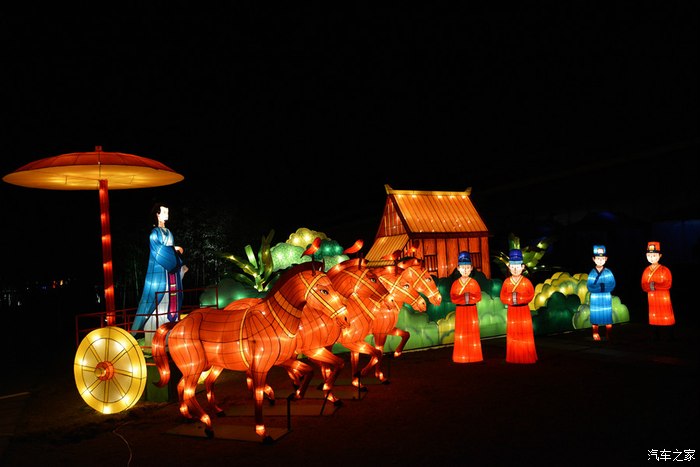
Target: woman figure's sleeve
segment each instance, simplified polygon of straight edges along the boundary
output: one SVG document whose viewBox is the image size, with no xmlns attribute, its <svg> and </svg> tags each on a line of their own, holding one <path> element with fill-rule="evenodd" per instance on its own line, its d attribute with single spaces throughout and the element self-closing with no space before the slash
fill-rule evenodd
<svg viewBox="0 0 700 467">
<path fill-rule="evenodd" d="M 151 251 L 156 262 L 167 271 L 171 272 L 177 269 L 178 265 L 178 260 L 176 252 L 173 246 L 166 245 L 161 239 L 161 235 L 158 231 L 158 229 L 154 229 L 150 236 Z"/>
</svg>

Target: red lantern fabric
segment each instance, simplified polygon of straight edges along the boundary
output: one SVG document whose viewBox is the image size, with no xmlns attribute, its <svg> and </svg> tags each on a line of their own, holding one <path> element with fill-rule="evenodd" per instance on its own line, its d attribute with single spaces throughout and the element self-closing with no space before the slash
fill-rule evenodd
<svg viewBox="0 0 700 467">
<path fill-rule="evenodd" d="M 334 287 L 343 297 L 347 298 L 347 325 L 343 330 L 322 313 L 304 310 L 297 339 L 297 352 L 308 356 L 310 360 L 321 366 L 327 400 L 336 403 L 339 399 L 331 392 L 335 380 L 344 363 L 343 359 L 334 355 L 331 350 L 334 343 L 340 343 L 352 352 L 370 355 L 370 361 L 361 374 L 365 376 L 381 358 L 381 352 L 363 340 L 370 333 L 372 321 L 375 315 L 390 313 L 396 307 L 393 300 L 379 280 L 375 272 L 369 268 L 365 259 L 357 258 L 344 261 L 330 269 L 327 274 Z M 305 386 L 303 381 L 294 382 L 299 388 L 296 392 L 297 399 L 304 397 Z M 357 376 L 353 371 L 353 381 L 357 380 Z"/>
<path fill-rule="evenodd" d="M 648 267 L 643 271 L 641 282 L 642 289 L 647 292 L 649 311 L 649 324 L 659 326 L 668 326 L 676 324 L 670 294 L 670 290 L 672 283 L 672 277 L 670 269 L 658 263 L 648 265 Z"/>
<path fill-rule="evenodd" d="M 271 390 L 266 380 L 270 369 L 295 357 L 297 345 L 296 339 L 302 314 L 307 306 L 336 320 L 341 328 L 345 328 L 346 299 L 336 291 L 327 275 L 316 268 L 314 263 L 301 263 L 286 272 L 264 298 L 246 298 L 233 301 L 222 310 L 211 308 L 197 309 L 176 323 L 167 323 L 159 328 L 153 340 L 153 354 L 160 376 L 159 387 L 163 387 L 170 378 L 169 363 L 165 352 L 166 334 L 171 358 L 183 374 L 178 386 L 181 415 L 200 421 L 205 425 L 205 433 L 210 437 L 214 436 L 211 416 L 201 407 L 196 397 L 196 387 L 201 375 L 210 368 L 215 376 L 208 376 L 206 381 L 207 399 L 216 413 L 221 413 L 212 390 L 214 381 L 222 369 L 245 371 L 249 379 L 249 388 L 253 390 L 255 403 L 255 432 L 266 442 L 269 437 L 263 419 L 263 395 Z"/>
<path fill-rule="evenodd" d="M 453 282 L 450 292 L 451 300 L 456 306 L 454 346 L 452 360 L 457 363 L 483 362 L 483 357 L 480 336 L 480 328 L 477 308 L 477 304 L 481 299 L 481 290 L 477 281 L 470 277 L 461 277 Z"/>
<path fill-rule="evenodd" d="M 500 295 L 501 301 L 507 305 L 506 354 L 506 363 L 535 363 L 537 359 L 531 313 L 528 305 L 534 297 L 534 288 L 530 280 L 523 276 L 511 276 L 504 281 Z"/>
</svg>

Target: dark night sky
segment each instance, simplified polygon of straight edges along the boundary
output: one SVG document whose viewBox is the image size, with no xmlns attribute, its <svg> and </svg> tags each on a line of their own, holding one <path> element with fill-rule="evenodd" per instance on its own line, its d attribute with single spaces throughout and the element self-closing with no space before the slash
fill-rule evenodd
<svg viewBox="0 0 700 467">
<path fill-rule="evenodd" d="M 533 224 L 528 212 L 514 217 L 514 210 L 573 214 L 598 209 L 626 210 L 637 217 L 651 200 L 655 218 L 696 216 L 698 203 L 686 157 L 696 158 L 698 145 L 697 2 L 607 2 L 601 6 L 584 2 L 553 2 L 549 5 L 463 6 L 458 10 L 430 6 L 335 10 L 304 5 L 285 9 L 275 8 L 166 12 L 146 8 L 117 14 L 40 14 L 0 17 L 2 152 L 0 171 L 3 176 L 31 161 L 64 153 L 90 151 L 98 144 L 106 151 L 123 152 L 156 159 L 184 175 L 185 181 L 168 188 L 110 192 L 114 223 L 147 223 L 129 211 L 147 212 L 154 199 L 167 199 L 173 206 L 182 196 L 235 213 L 253 245 L 273 227 L 279 242 L 299 226 L 313 227 L 344 243 L 358 237 L 372 242 L 386 200 L 385 183 L 396 189 L 461 191 L 472 186 L 472 199 L 491 229 L 517 231 Z M 51 192 L 18 187 L 0 183 L 3 253 L 1 280 L 41 271 L 68 272 L 98 260 L 85 245 L 97 245 L 99 204 L 96 192 Z"/>
</svg>

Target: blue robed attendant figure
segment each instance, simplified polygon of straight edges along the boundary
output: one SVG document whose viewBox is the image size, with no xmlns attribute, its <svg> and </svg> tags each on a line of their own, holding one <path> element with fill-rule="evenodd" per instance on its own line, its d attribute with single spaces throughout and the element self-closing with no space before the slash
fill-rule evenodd
<svg viewBox="0 0 700 467">
<path fill-rule="evenodd" d="M 604 245 L 594 245 L 593 250 L 593 259 L 595 266 L 588 275 L 587 284 L 588 291 L 590 292 L 590 321 L 592 326 L 593 336 L 593 340 L 600 341 L 599 326 L 604 325 L 606 329 L 606 339 L 610 341 L 610 332 L 613 324 L 612 303 L 612 297 L 611 293 L 616 285 L 613 274 L 605 265 L 607 261 L 606 249 Z"/>
<path fill-rule="evenodd" d="M 154 209 L 157 224 L 152 230 L 149 237 L 150 243 L 150 252 L 143 291 L 132 327 L 132 331 L 145 330 L 145 345 L 149 346 L 155 330 L 167 321 L 176 321 L 183 301 L 182 284 L 182 278 L 188 269 L 181 257 L 183 251 L 182 247 L 174 246 L 174 237 L 171 231 L 165 227 L 165 223 L 169 218 L 169 208 L 161 204 L 157 204 Z"/>
</svg>

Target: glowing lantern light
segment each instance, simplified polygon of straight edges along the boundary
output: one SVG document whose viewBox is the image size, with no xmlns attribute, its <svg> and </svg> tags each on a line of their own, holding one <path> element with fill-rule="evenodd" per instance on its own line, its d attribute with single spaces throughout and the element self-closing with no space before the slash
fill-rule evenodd
<svg viewBox="0 0 700 467">
<path fill-rule="evenodd" d="M 529 304 L 534 299 L 535 289 L 529 279 L 521 274 L 524 268 L 522 251 L 518 249 L 511 249 L 509 253 L 509 267 L 511 274 L 503 283 L 500 294 L 501 302 L 507 306 L 506 350 L 506 362 L 510 363 L 527 364 L 536 363 L 537 357 L 532 320 Z"/>
<path fill-rule="evenodd" d="M 647 293 L 649 310 L 649 324 L 652 326 L 671 326 L 675 324 L 675 317 L 671 302 L 670 291 L 672 284 L 672 275 L 670 269 L 660 264 L 660 259 L 662 255 L 659 242 L 648 242 L 646 254 L 650 265 L 646 267 L 642 275 L 641 282 L 642 290 Z"/>
<path fill-rule="evenodd" d="M 455 336 L 452 360 L 457 363 L 483 362 L 483 357 L 480 338 L 479 318 L 476 304 L 481 301 L 482 295 L 480 287 L 477 281 L 471 277 L 472 265 L 470 252 L 463 251 L 458 254 L 458 269 L 461 276 L 453 282 L 450 289 L 450 295 L 452 302 L 456 304 L 455 317 Z"/>
<path fill-rule="evenodd" d="M 336 291 L 327 275 L 316 268 L 321 266 L 317 263 L 302 263 L 284 273 L 263 299 L 243 299 L 232 302 L 225 308 L 226 312 L 210 308 L 198 309 L 190 313 L 186 320 L 165 323 L 153 338 L 153 356 L 160 374 L 159 388 L 167 385 L 171 373 L 167 371 L 170 364 L 164 349 L 167 334 L 170 355 L 182 374 L 179 386 L 180 410 L 184 417 L 197 419 L 205 425 L 204 432 L 209 437 L 214 437 L 214 432 L 211 418 L 196 400 L 194 383 L 200 380 L 201 373 L 210 366 L 206 361 L 216 361 L 215 376 L 223 369 L 246 372 L 249 386 L 253 391 L 255 402 L 255 431 L 265 443 L 274 441 L 263 423 L 263 399 L 267 387 L 266 378 L 271 368 L 295 357 L 295 340 L 303 309 L 307 306 L 341 322 L 347 313 L 344 298 Z M 219 414 L 223 410 L 216 405 L 212 389 L 215 377 L 207 386 L 207 397 L 213 409 Z M 223 344 L 219 348 L 227 351 L 215 350 L 214 343 Z"/>
<path fill-rule="evenodd" d="M 103 152 L 101 146 L 96 146 L 95 152 L 70 153 L 39 160 L 28 164 L 3 177 L 4 182 L 26 187 L 55 190 L 99 190 L 99 197 L 101 212 L 102 244 L 105 299 L 108 325 L 114 324 L 114 297 L 108 189 L 129 189 L 155 187 L 174 184 L 185 178 L 163 164 L 154 160 L 130 154 L 110 152 Z"/>
<path fill-rule="evenodd" d="M 81 396 L 88 405 L 97 411 L 106 414 L 117 413 L 128 409 L 135 405 L 141 397 L 145 388 L 147 379 L 147 369 L 144 355 L 139 345 L 129 332 L 114 326 L 108 326 L 91 331 L 82 341 L 76 353 L 74 361 L 74 375 L 76 385 Z"/>
</svg>

